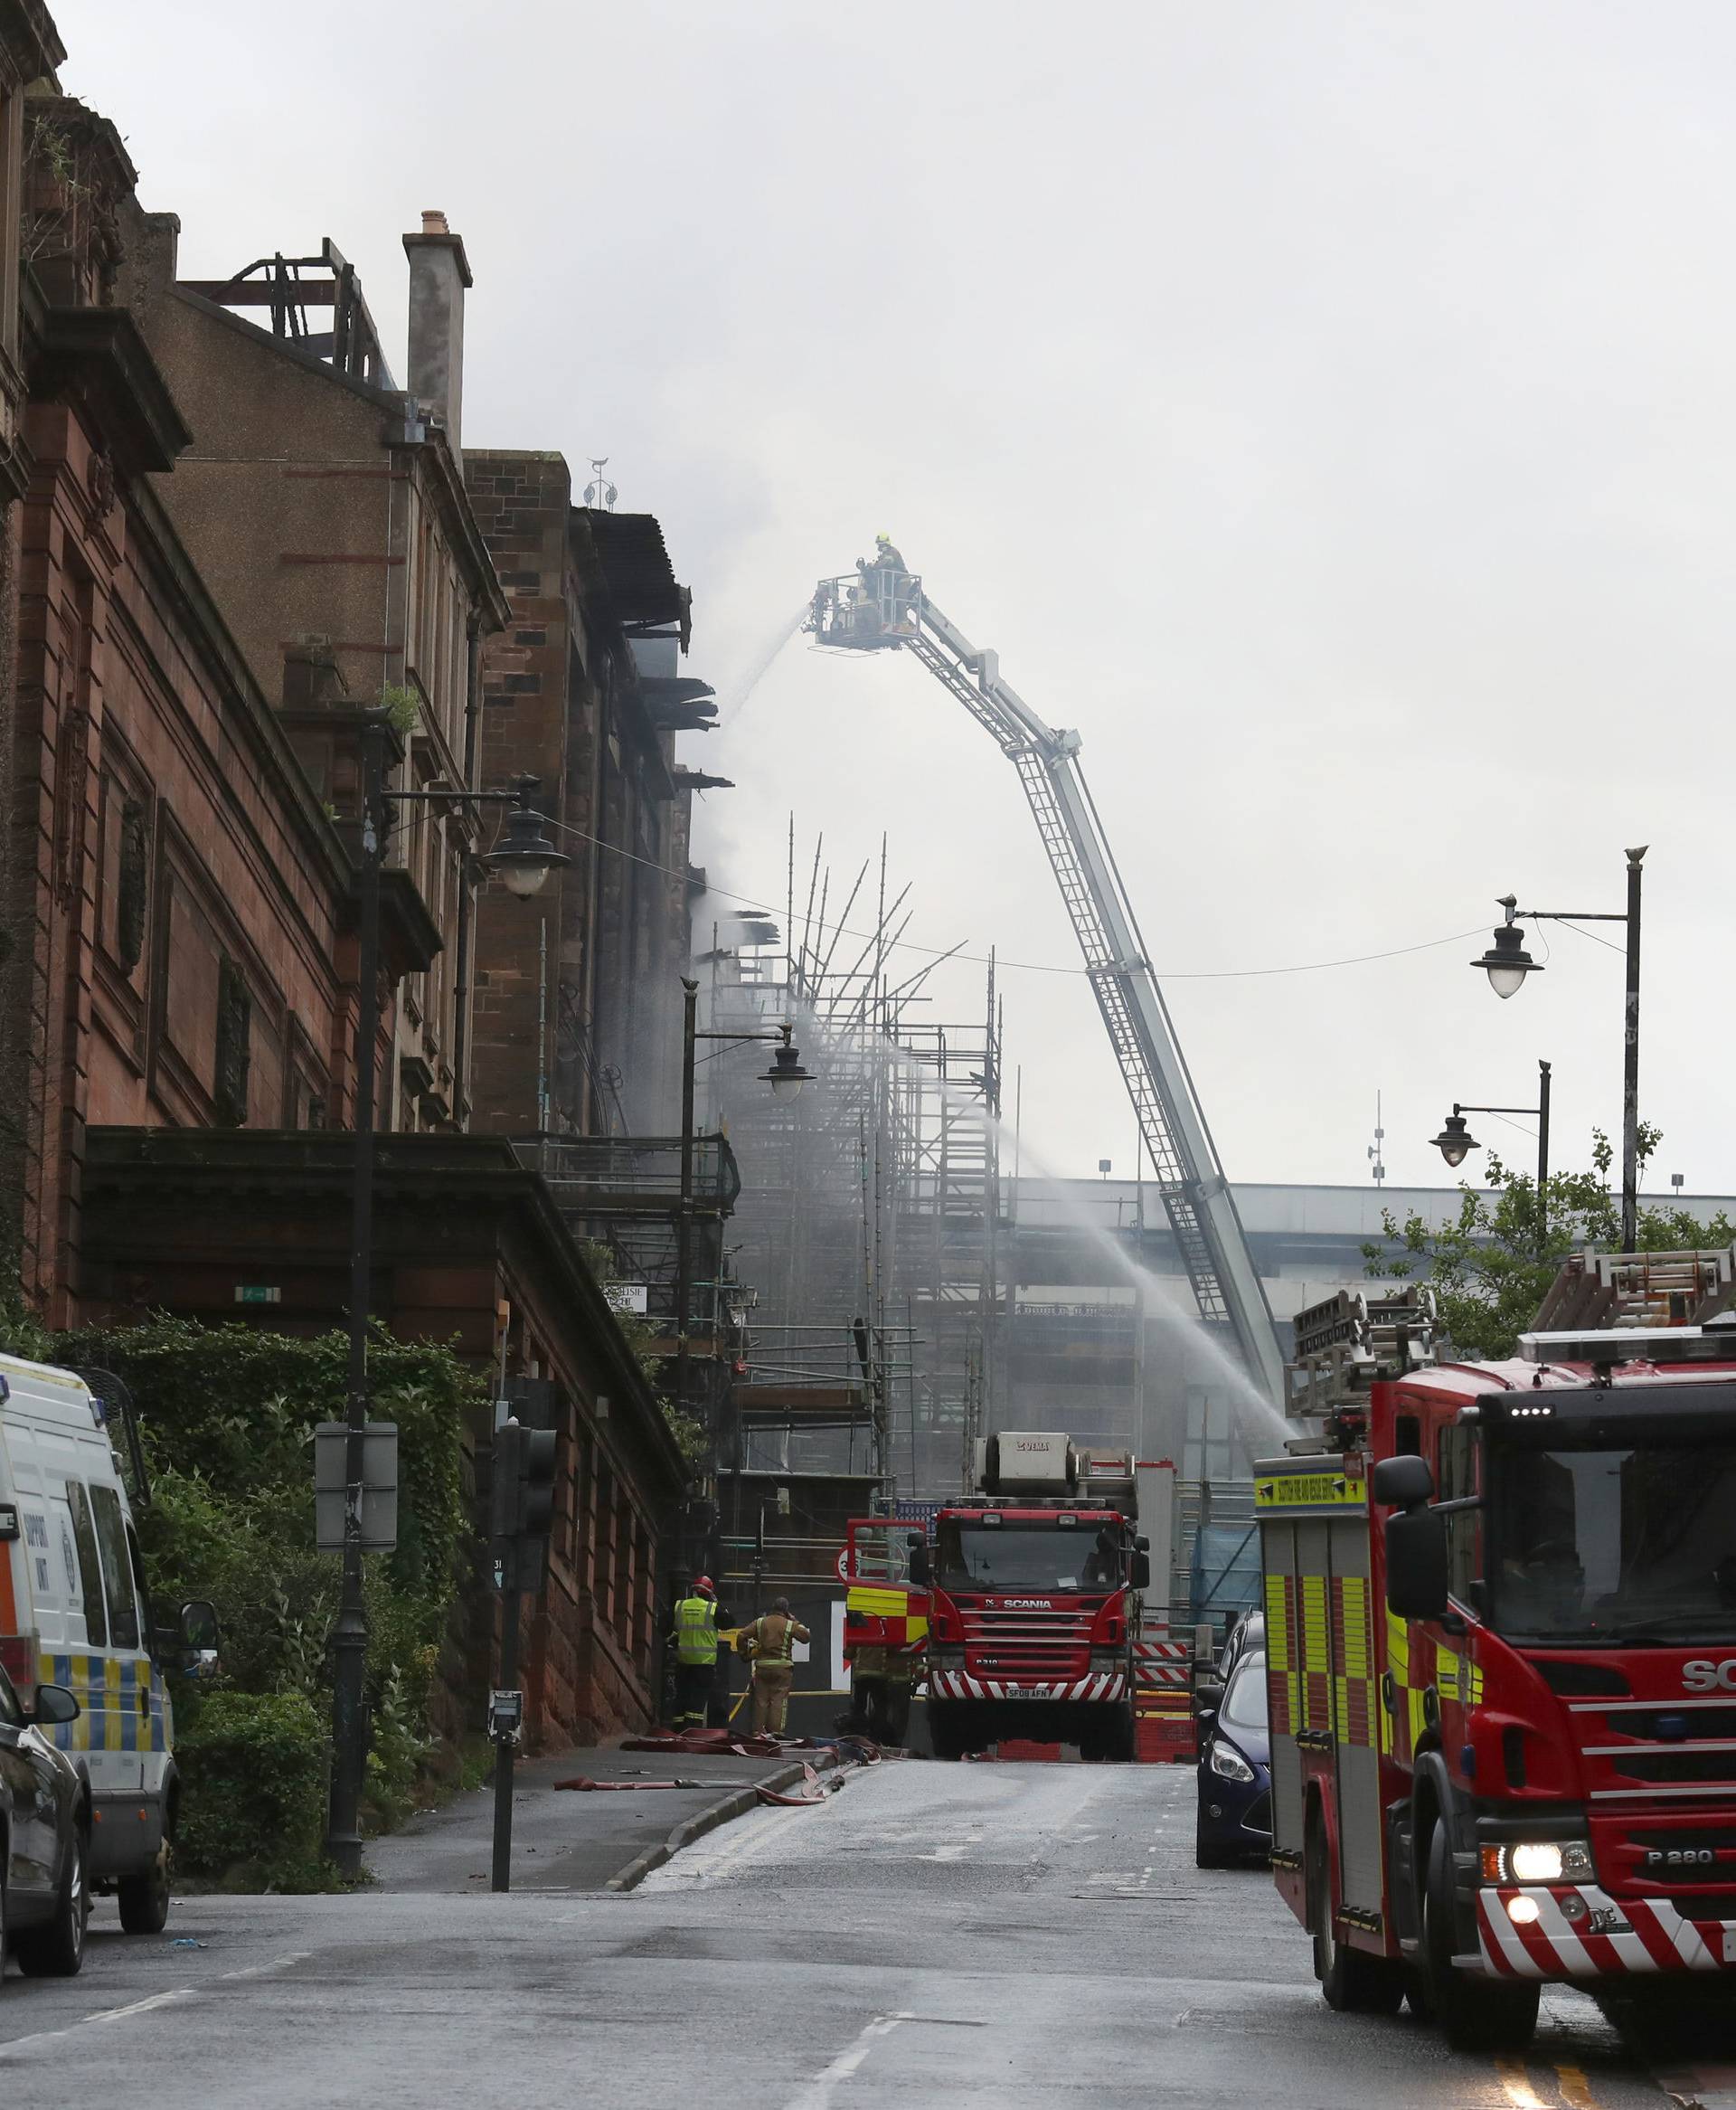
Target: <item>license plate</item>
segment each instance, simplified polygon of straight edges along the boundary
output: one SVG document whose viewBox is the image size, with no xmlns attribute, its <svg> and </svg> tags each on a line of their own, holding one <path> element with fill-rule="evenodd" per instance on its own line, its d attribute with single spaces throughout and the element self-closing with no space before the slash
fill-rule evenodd
<svg viewBox="0 0 1736 2110">
<path fill-rule="evenodd" d="M 1726 1924 L 1722 1926 L 1722 1960 L 1725 1964 L 1736 1963 L 1736 1925 Z"/>
</svg>

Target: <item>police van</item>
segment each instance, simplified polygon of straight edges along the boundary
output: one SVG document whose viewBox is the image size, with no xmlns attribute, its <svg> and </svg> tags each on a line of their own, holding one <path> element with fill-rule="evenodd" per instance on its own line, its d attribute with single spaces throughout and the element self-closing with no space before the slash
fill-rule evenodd
<svg viewBox="0 0 1736 2110">
<path fill-rule="evenodd" d="M 157 1933 L 167 1920 L 178 1792 L 170 1702 L 162 1671 L 166 1653 L 193 1666 L 215 1661 L 215 1620 L 208 1604 L 187 1604 L 175 1631 L 160 1635 L 153 1625 L 135 1524 L 102 1404 L 75 1373 L 0 1354 L 0 1661 L 21 1691 L 41 1683 L 70 1688 L 80 1704 L 80 1715 L 52 1731 L 83 1783 L 91 1889 L 116 1894 L 127 1932 Z"/>
</svg>

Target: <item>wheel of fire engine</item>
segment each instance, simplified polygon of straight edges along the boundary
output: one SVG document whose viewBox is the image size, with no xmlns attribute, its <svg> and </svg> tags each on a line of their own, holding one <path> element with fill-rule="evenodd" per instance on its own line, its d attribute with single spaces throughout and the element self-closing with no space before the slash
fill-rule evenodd
<svg viewBox="0 0 1736 2110">
<path fill-rule="evenodd" d="M 1130 1698 L 1124 1706 L 1117 1709 L 1106 1736 L 1104 1756 L 1112 1763 L 1127 1764 L 1134 1761 L 1137 1750 L 1136 1719 L 1132 1701 Z"/>
<path fill-rule="evenodd" d="M 1308 1823 L 1305 1861 L 1315 1968 L 1326 2003 L 1337 2011 L 1396 2014 L 1403 1997 L 1403 1979 L 1399 1966 L 1344 1944 L 1338 1937 L 1332 1913 L 1332 1883 L 1325 1824 L 1316 1808 Z"/>
<path fill-rule="evenodd" d="M 927 1710 L 931 1749 L 936 1759 L 956 1761 L 962 1757 L 967 1747 L 969 1722 L 964 1708 L 958 1702 L 936 1700 L 930 1698 Z"/>
<path fill-rule="evenodd" d="M 1467 2051 L 1520 2050 L 1529 2044 L 1536 2028 L 1541 1988 L 1536 1982 L 1506 1982 L 1473 1977 L 1454 1968 L 1451 1959 L 1456 1952 L 1456 1918 L 1450 1848 L 1446 1826 L 1438 1823 L 1430 1839 L 1423 1903 L 1423 1950 L 1429 1978 L 1429 1992 L 1441 2030 L 1454 2048 Z"/>
</svg>

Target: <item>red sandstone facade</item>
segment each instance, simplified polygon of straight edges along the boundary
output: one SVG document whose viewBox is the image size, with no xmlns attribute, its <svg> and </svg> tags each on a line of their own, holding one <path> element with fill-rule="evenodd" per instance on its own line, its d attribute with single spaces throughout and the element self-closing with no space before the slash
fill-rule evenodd
<svg viewBox="0 0 1736 2110">
<path fill-rule="evenodd" d="M 75 297 L 105 289 L 87 251 L 48 278 L 72 303 L 26 306 L 28 490 L 19 514 L 21 590 L 11 823 L 28 974 L 22 1272 L 24 1292 L 53 1324 L 71 1321 L 82 1296 L 80 1201 L 86 1135 L 93 1124 L 304 1127 L 342 1118 L 348 1101 L 354 967 L 346 913 L 351 871 L 342 844 L 151 489 L 150 475 L 168 471 L 192 438 L 127 311 Z M 82 181 L 128 191 L 133 175 L 113 128 L 76 104 L 40 98 L 34 120 L 71 140 Z"/>
<path fill-rule="evenodd" d="M 703 727 L 712 714 L 710 687 L 675 670 L 690 640 L 690 607 L 653 517 L 574 506 L 569 466 L 558 453 L 469 449 L 465 463 L 471 504 L 511 607 L 512 620 L 484 650 L 479 768 L 490 782 L 533 772 L 549 788 L 573 864 L 552 880 L 530 916 L 509 900 L 479 903 L 473 1047 L 473 1126 L 507 1132 L 660 1134 L 679 1125 L 680 977 L 689 970 L 692 897 L 703 883 L 687 861 L 694 790 L 724 781 L 682 769 L 674 760 L 676 731 Z"/>
<path fill-rule="evenodd" d="M 355 722 L 382 686 L 410 689 L 415 709 L 391 746 L 394 783 L 455 793 L 406 837 L 382 886 L 382 1070 L 399 1134 L 382 1139 L 373 1313 L 402 1333 L 453 1339 L 481 1369 L 536 1387 L 562 1441 L 548 1589 L 526 1613 L 532 1731 L 552 1744 L 640 1726 L 656 1711 L 657 1568 L 684 1484 L 681 1461 L 656 1401 L 542 1182 L 501 1139 L 462 1136 L 477 823 L 459 794 L 481 780 L 481 644 L 508 610 L 460 482 L 457 422 L 434 398 L 460 377 L 450 298 L 463 251 L 438 227 L 409 240 L 420 325 L 448 355 L 423 359 L 424 397 L 286 347 L 164 270 L 166 224 L 133 204 L 134 173 L 114 127 L 72 99 L 39 90 L 26 125 L 11 101 L 31 61 L 6 43 L 33 11 L 0 1 L 0 284 L 17 294 L 15 395 L 6 299 L 0 297 L 0 506 L 13 480 L 0 578 L 0 740 L 7 856 L 0 901 L 5 1226 L 28 1301 L 53 1326 L 166 1311 L 230 1320 L 241 1286 L 271 1282 L 280 1301 L 251 1319 L 290 1331 L 326 1329 L 346 1317 L 350 1143 L 355 1021 Z M 609 770 L 646 770 L 680 802 L 656 727 L 601 719 Z M 199 473 L 241 438 L 296 462 L 269 489 Z M 656 856 L 679 860 L 652 894 L 666 958 L 684 889 L 685 824 L 656 834 Z M 379 589 L 387 593 L 386 651 L 353 635 Z M 646 976 L 643 918 L 618 954 L 622 977 Z M 484 1678 L 492 1596 L 478 1591 L 475 1675 Z M 646 605 L 685 605 L 663 558 Z M 482 1493 L 492 1424 L 468 1432 Z M 618 609 L 603 650 L 631 659 Z"/>
</svg>

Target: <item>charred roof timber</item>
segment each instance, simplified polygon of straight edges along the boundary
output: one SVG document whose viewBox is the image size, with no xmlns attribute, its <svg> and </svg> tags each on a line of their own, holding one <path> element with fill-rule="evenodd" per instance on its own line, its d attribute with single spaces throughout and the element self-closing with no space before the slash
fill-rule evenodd
<svg viewBox="0 0 1736 2110">
<path fill-rule="evenodd" d="M 695 677 L 640 675 L 640 686 L 649 717 L 659 731 L 707 731 L 714 729 L 717 711 L 712 686 Z"/>
<path fill-rule="evenodd" d="M 178 280 L 180 288 L 227 308 L 269 310 L 271 334 L 328 363 L 344 375 L 387 392 L 396 390 L 377 329 L 362 292 L 356 271 L 327 236 L 316 258 L 287 258 L 281 252 L 254 260 L 225 280 Z M 330 328 L 316 329 L 313 322 L 330 309 Z"/>
<path fill-rule="evenodd" d="M 629 638 L 669 637 L 677 639 L 684 656 L 691 645 L 691 591 L 676 582 L 659 522 L 654 516 L 575 508 L 575 516 L 588 525 L 598 564 L 623 634 Z"/>
</svg>

